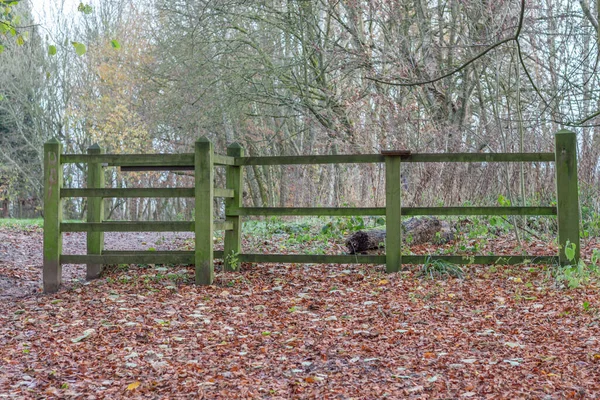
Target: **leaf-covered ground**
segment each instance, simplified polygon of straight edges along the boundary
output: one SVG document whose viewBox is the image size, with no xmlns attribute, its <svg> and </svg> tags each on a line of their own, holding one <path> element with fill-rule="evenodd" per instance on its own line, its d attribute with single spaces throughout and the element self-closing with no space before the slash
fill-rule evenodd
<svg viewBox="0 0 600 400">
<path fill-rule="evenodd" d="M 241 272 L 218 274 L 214 286 L 195 287 L 192 267 L 120 266 L 109 269 L 102 279 L 72 286 L 54 295 L 34 295 L 0 303 L 0 398 L 274 398 L 372 399 L 377 398 L 544 398 L 600 398 L 600 293 L 594 281 L 575 289 L 559 289 L 546 268 L 538 266 L 473 266 L 465 269 L 464 279 L 423 277 L 417 265 L 400 274 L 385 274 L 383 266 L 317 265 L 243 265 Z M 272 241 L 263 244 L 270 249 Z"/>
</svg>

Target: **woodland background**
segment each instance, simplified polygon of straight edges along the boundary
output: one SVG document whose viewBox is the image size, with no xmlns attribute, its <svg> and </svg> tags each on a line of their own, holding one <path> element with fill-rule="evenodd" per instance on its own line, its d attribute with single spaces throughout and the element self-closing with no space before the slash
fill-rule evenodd
<svg viewBox="0 0 600 400">
<path fill-rule="evenodd" d="M 600 2 L 553 0 L 536 1 L 384 0 L 261 0 L 133 0 L 95 1 L 83 4 L 53 0 L 40 3 L 23 1 L 4 11 L 2 26 L 16 26 L 15 38 L 3 29 L 0 78 L 0 215 L 4 217 L 40 217 L 43 142 L 56 135 L 67 153 L 82 153 L 95 142 L 112 153 L 190 152 L 196 138 L 208 135 L 221 155 L 232 141 L 243 143 L 249 155 L 378 153 L 381 149 L 400 148 L 418 152 L 546 152 L 554 150 L 554 132 L 566 127 L 578 134 L 580 197 L 584 229 L 600 232 L 600 131 L 599 28 Z M 527 204 L 551 204 L 555 199 L 553 166 L 543 163 L 503 164 L 410 164 L 403 169 L 404 205 Z M 245 203 L 257 206 L 381 206 L 385 199 L 383 165 L 337 166 L 246 167 Z M 193 214 L 193 199 L 113 199 L 109 206 L 111 219 L 189 219 Z M 113 187 L 179 186 L 194 184 L 189 176 L 162 173 L 123 173 L 107 168 L 107 183 Z M 84 165 L 72 165 L 65 172 L 66 187 L 85 187 Z M 68 200 L 65 218 L 78 219 L 85 215 L 85 199 Z M 220 186 L 225 174 L 219 170 L 216 176 Z"/>
</svg>

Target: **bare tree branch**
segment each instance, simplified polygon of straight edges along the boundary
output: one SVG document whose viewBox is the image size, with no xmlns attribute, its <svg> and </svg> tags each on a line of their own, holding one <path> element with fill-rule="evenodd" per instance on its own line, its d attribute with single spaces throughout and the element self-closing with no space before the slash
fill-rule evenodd
<svg viewBox="0 0 600 400">
<path fill-rule="evenodd" d="M 598 31 L 598 22 L 596 18 L 592 15 L 589 4 L 588 0 L 579 0 L 582 10 L 584 14 L 597 31 Z"/>
<path fill-rule="evenodd" d="M 368 77 L 366 78 L 375 82 L 395 86 L 405 87 L 418 86 L 434 83 L 449 77 L 464 69 L 493 50 L 508 42 L 514 41 L 518 42 L 519 36 L 522 30 L 525 10 L 525 0 L 521 0 L 521 9 L 517 28 L 514 35 L 510 37 L 497 42 L 453 70 L 445 74 L 432 79 L 416 82 L 396 82 L 373 77 Z"/>
</svg>

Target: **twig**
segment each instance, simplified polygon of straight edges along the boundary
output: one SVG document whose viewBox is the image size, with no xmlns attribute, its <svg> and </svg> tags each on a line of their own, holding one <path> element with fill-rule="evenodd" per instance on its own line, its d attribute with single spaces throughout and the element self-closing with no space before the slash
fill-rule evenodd
<svg viewBox="0 0 600 400">
<path fill-rule="evenodd" d="M 515 224 L 516 227 L 528 233 L 538 239 L 543 241 L 544 239 L 540 237 L 532 231 L 523 227 L 519 226 Z M 504 220 L 512 224 L 511 220 L 510 222 L 506 217 L 500 217 Z"/>
<path fill-rule="evenodd" d="M 496 48 L 506 43 L 513 41 L 517 42 L 518 46 L 518 40 L 522 29 L 525 10 L 525 0 L 521 0 L 521 7 L 518 25 L 514 35 L 497 42 L 453 70 L 445 74 L 429 80 L 414 82 L 395 82 L 373 77 L 366 77 L 366 79 L 379 83 L 402 87 L 421 86 L 437 82 L 453 75 L 462 70 Z"/>
</svg>

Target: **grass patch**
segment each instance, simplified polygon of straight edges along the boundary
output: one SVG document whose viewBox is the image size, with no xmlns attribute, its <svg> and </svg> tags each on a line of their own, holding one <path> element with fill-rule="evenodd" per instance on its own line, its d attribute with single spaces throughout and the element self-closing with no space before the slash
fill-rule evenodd
<svg viewBox="0 0 600 400">
<path fill-rule="evenodd" d="M 44 222 L 43 218 L 28 219 L 6 218 L 4 219 L 0 218 L 0 228 L 15 229 L 21 230 L 25 229 L 38 228 L 43 228 Z M 62 222 L 74 223 L 81 222 L 86 222 L 88 221 L 76 220 L 63 220 Z"/>
<path fill-rule="evenodd" d="M 461 265 L 455 264 L 450 263 L 442 260 L 427 260 L 427 261 L 420 270 L 419 275 L 423 277 L 428 277 L 432 279 L 441 278 L 453 277 L 461 279 L 464 277 L 465 273 Z"/>
<path fill-rule="evenodd" d="M 31 219 L 23 219 L 7 218 L 5 219 L 0 219 L 0 228 L 21 229 L 29 228 L 34 227 L 39 227 L 39 228 L 43 227 L 43 218 Z"/>
</svg>

